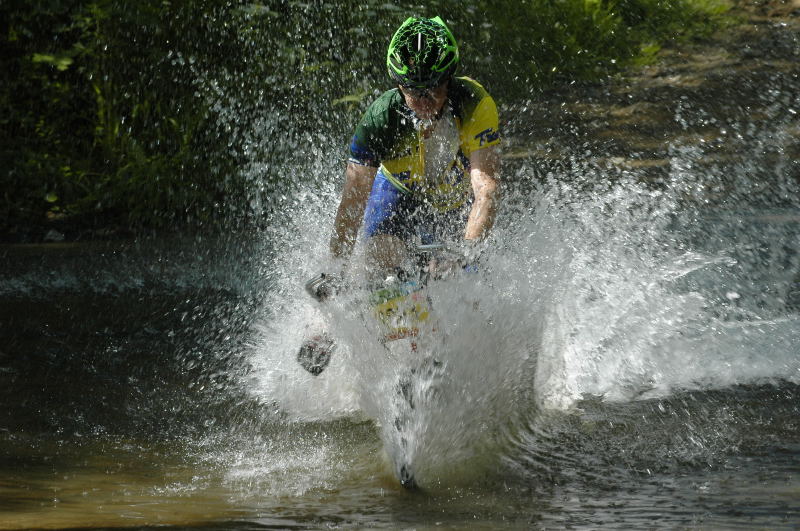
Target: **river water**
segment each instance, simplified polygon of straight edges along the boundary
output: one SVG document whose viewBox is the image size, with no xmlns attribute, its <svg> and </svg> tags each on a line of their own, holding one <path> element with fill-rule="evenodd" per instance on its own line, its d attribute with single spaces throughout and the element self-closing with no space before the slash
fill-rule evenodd
<svg viewBox="0 0 800 531">
<path fill-rule="evenodd" d="M 798 60 L 784 66 L 761 57 L 761 67 L 703 90 L 682 74 L 662 73 L 618 96 L 608 88 L 510 105 L 503 208 L 480 274 L 434 285 L 430 297 L 439 319 L 434 341 L 419 348 L 443 363 L 436 399 L 425 402 L 410 433 L 420 490 L 407 492 L 395 479 L 391 464 L 391 411 L 399 363 L 377 344 L 356 299 L 316 307 L 303 293 L 302 282 L 325 265 L 322 257 L 336 199 L 336 180 L 329 168 L 306 167 L 318 180 L 275 201 L 284 207 L 268 231 L 217 236 L 185 235 L 131 241 L 4 246 L 0 254 L 0 529 L 174 526 L 210 529 L 427 528 L 795 528 L 800 522 L 800 154 Z M 327 326 L 340 345 L 329 368 L 317 378 L 303 371 L 294 360 L 302 336 L 315 326 Z M 783 59 L 800 54 L 795 28 L 767 28 L 784 44 Z M 658 81 L 684 90 L 666 96 Z M 545 123 L 560 108 L 562 124 Z M 740 68 L 733 62 L 721 66 L 729 74 Z"/>
<path fill-rule="evenodd" d="M 316 379 L 294 365 L 293 352 L 303 327 L 291 324 L 294 298 L 278 309 L 269 294 L 280 293 L 276 252 L 263 245 L 204 241 L 188 237 L 184 240 L 5 248 L 3 257 L 21 267 L 3 279 L 3 309 L 0 524 L 3 528 L 132 527 L 158 524 L 217 529 L 359 527 L 381 528 L 680 527 L 792 528 L 800 517 L 798 312 L 759 302 L 749 311 L 745 294 L 733 299 L 730 286 L 758 274 L 758 286 L 776 288 L 781 278 L 764 278 L 763 263 L 743 265 L 682 254 L 613 278 L 596 263 L 590 280 L 577 257 L 563 267 L 573 272 L 546 273 L 556 287 L 521 286 L 519 274 L 503 285 L 507 294 L 482 300 L 497 323 L 469 323 L 453 307 L 456 387 L 471 399 L 446 403 L 424 428 L 447 436 L 427 438 L 426 457 L 435 476 L 424 476 L 420 492 L 405 491 L 395 480 L 383 450 L 380 427 L 364 412 L 374 409 L 379 383 L 359 379 L 365 357 L 342 347 L 326 372 Z M 775 232 L 796 236 L 796 219 L 772 212 L 740 230 L 767 245 Z M 574 294 L 571 302 L 558 303 L 567 291 Z M 297 311 L 312 319 L 314 307 Z"/>
</svg>

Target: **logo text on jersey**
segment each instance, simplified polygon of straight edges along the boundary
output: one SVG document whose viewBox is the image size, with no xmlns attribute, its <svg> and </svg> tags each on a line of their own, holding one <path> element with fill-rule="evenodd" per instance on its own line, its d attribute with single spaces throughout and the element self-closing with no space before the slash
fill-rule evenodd
<svg viewBox="0 0 800 531">
<path fill-rule="evenodd" d="M 493 131 L 492 128 L 489 128 L 484 130 L 477 134 L 474 138 L 479 140 L 479 146 L 493 142 L 499 138 L 499 131 Z"/>
</svg>

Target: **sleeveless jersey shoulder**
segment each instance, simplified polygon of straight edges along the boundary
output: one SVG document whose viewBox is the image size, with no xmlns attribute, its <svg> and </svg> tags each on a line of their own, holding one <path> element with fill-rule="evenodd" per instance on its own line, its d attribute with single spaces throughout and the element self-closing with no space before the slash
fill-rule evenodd
<svg viewBox="0 0 800 531">
<path fill-rule="evenodd" d="M 467 156 L 474 151 L 487 147 L 499 144 L 500 140 L 498 112 L 494 101 L 482 85 L 469 77 L 459 77 L 452 80 L 450 98 L 456 117 L 459 121 L 460 140 L 463 153 Z"/>
<path fill-rule="evenodd" d="M 398 89 L 392 89 L 385 92 L 380 96 L 369 106 L 358 124 L 350 145 L 350 162 L 364 165 L 377 167 L 388 156 L 395 146 L 401 128 L 399 108 L 404 104 Z"/>
</svg>

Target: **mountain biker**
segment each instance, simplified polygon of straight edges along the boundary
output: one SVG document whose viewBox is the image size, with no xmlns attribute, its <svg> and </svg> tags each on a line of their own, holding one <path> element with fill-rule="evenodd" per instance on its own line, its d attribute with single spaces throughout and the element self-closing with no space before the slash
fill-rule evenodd
<svg viewBox="0 0 800 531">
<path fill-rule="evenodd" d="M 369 106 L 357 127 L 351 142 L 344 186 L 330 242 L 330 251 L 334 258 L 346 259 L 351 255 L 362 222 L 364 226 L 367 259 L 371 269 L 382 272 L 401 266 L 409 257 L 414 243 L 460 242 L 468 249 L 486 237 L 494 222 L 497 204 L 497 174 L 500 166 L 497 106 L 484 88 L 469 77 L 454 77 L 460 59 L 456 39 L 439 16 L 432 18 L 407 18 L 393 35 L 387 53 L 387 69 L 397 87 L 386 91 Z"/>
</svg>

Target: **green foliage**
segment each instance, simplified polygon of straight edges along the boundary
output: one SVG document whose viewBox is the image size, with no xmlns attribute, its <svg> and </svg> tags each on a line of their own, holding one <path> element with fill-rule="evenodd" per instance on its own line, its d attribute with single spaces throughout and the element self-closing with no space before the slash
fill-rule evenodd
<svg viewBox="0 0 800 531">
<path fill-rule="evenodd" d="M 463 45 L 467 68 L 482 79 L 491 80 L 493 91 L 510 99 L 526 96 L 532 87 L 536 89 L 559 82 L 595 81 L 644 56 L 653 56 L 659 44 L 706 33 L 717 24 L 714 17 L 723 11 L 725 0 L 498 0 L 476 2 L 473 9 L 459 9 L 456 2 L 435 1 L 429 11 L 436 9 L 446 13 Z M 473 32 L 465 32 L 460 28 L 471 28 Z"/>
<path fill-rule="evenodd" d="M 477 0 L 468 4 L 454 0 L 431 0 L 423 7 L 413 3 L 370 0 L 365 2 L 200 0 L 93 0 L 7 0 L 0 5 L 1 32 L 0 87 L 0 233 L 21 232 L 48 219 L 67 217 L 93 225 L 118 224 L 128 227 L 157 227 L 187 224 L 236 226 L 261 220 L 276 192 L 297 183 L 286 171 L 287 162 L 321 130 L 345 143 L 356 115 L 377 91 L 390 86 L 382 59 L 392 31 L 410 14 L 444 17 L 462 46 L 462 72 L 483 81 L 500 101 L 526 96 L 553 82 L 597 80 L 626 64 L 650 59 L 664 42 L 708 32 L 726 5 L 723 0 Z"/>
</svg>

